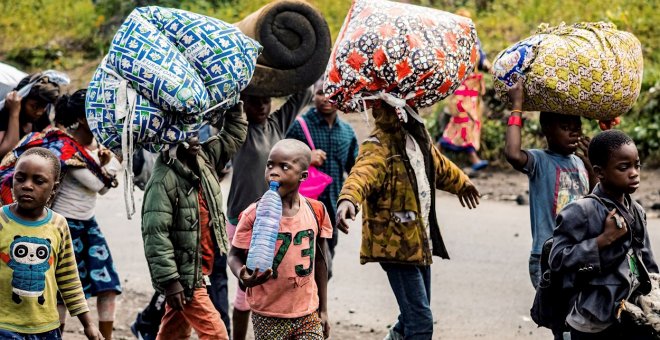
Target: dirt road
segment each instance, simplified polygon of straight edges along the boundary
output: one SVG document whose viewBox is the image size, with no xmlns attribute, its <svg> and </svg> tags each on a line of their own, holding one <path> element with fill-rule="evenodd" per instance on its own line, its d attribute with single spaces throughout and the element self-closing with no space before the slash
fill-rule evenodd
<svg viewBox="0 0 660 340">
<path fill-rule="evenodd" d="M 533 298 L 533 292 L 527 272 L 527 259 L 531 243 L 528 206 L 519 206 L 512 202 L 485 200 L 476 210 L 463 209 L 455 198 L 447 194 L 438 193 L 438 215 L 452 260 L 448 261 L 437 260 L 432 267 L 432 307 L 436 323 L 434 339 L 547 339 L 551 335 L 547 330 L 537 328 L 529 318 L 529 308 Z M 330 283 L 330 309 L 334 339 L 381 339 L 398 314 L 395 300 L 390 290 L 385 274 L 377 264 L 360 265 L 358 257 L 361 229 L 359 223 L 354 223 L 348 236 L 342 235 L 335 260 L 335 276 Z M 124 209 L 122 189 L 117 189 L 98 199 L 97 218 L 109 242 L 125 291 L 119 298 L 116 328 L 117 339 L 132 339 L 129 327 L 136 314 L 147 302 L 153 292 L 142 248 L 139 213 L 131 220 L 127 220 Z M 655 250 L 660 248 L 660 219 L 650 219 L 649 228 Z M 70 319 L 64 339 L 81 339 L 79 321 Z M 230 284 L 230 298 L 235 294 L 235 284 L 233 279 Z M 141 204 L 141 191 L 136 193 L 138 211 Z M 226 189 L 230 180 L 222 182 Z"/>
<path fill-rule="evenodd" d="M 527 259 L 531 245 L 529 221 L 529 206 L 515 204 L 514 199 L 527 190 L 527 177 L 517 172 L 487 172 L 473 180 L 485 198 L 477 210 L 472 211 L 462 208 L 456 199 L 448 194 L 438 193 L 437 210 L 442 231 L 452 259 L 448 261 L 436 260 L 432 267 L 432 306 L 435 322 L 434 339 L 550 339 L 551 332 L 536 327 L 529 317 L 529 309 L 533 299 L 534 291 L 529 280 Z M 382 339 L 389 325 L 393 323 L 398 313 L 396 303 L 383 271 L 378 264 L 359 265 L 360 230 L 359 216 L 349 235 L 341 235 L 335 260 L 335 277 L 331 280 L 329 288 L 330 299 L 329 304 L 334 339 Z M 136 205 L 138 212 L 133 220 L 127 220 L 124 205 L 122 186 L 99 199 L 97 209 L 97 218 L 109 242 L 125 291 L 119 298 L 116 327 L 117 339 L 133 339 L 129 327 L 136 315 L 148 301 L 153 292 L 142 248 L 139 213 L 141 205 L 141 191 L 136 191 Z M 660 220 L 657 213 L 648 209 L 653 202 L 660 202 L 660 171 L 642 171 L 642 187 L 635 198 L 643 202 L 649 214 L 649 228 L 655 250 L 660 248 Z M 342 115 L 355 129 L 359 140 L 364 140 L 370 128 L 360 115 Z M 68 322 L 65 339 L 82 339 L 79 321 Z M 235 293 L 235 281 L 230 279 L 230 302 Z M 230 178 L 223 180 L 223 193 L 227 194 Z"/>
</svg>

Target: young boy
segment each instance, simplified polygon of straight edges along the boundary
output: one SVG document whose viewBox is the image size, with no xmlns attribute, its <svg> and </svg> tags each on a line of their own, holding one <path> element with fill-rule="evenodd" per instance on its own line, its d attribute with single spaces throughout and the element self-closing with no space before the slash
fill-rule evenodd
<svg viewBox="0 0 660 340">
<path fill-rule="evenodd" d="M 225 113 L 222 131 L 202 144 L 194 137 L 159 156 L 154 167 L 153 174 L 145 189 L 142 217 L 142 229 L 145 252 L 154 288 L 166 296 L 167 306 L 156 339 L 188 338 L 193 327 L 201 339 L 228 339 L 227 330 L 208 294 L 209 277 L 214 269 L 214 257 L 217 249 L 223 255 L 228 249 L 224 215 L 222 209 L 222 196 L 217 170 L 223 168 L 243 142 L 247 128 L 247 122 L 243 116 L 242 103 Z"/>
<path fill-rule="evenodd" d="M 283 105 L 271 114 L 271 98 L 267 97 L 242 94 L 241 98 L 245 103 L 245 111 L 248 122 L 248 130 L 245 142 L 232 158 L 232 164 L 233 172 L 227 204 L 227 231 L 231 243 L 236 229 L 239 215 L 268 189 L 268 183 L 262 181 L 263 173 L 270 151 L 275 144 L 284 138 L 286 132 L 295 121 L 302 108 L 308 105 L 312 97 L 311 89 L 306 89 L 295 94 L 291 95 Z M 250 311 L 244 291 L 239 284 L 233 305 L 232 322 L 233 340 L 245 340 L 250 316 Z M 225 279 L 224 285 L 228 285 Z"/>
<path fill-rule="evenodd" d="M 269 151 L 275 143 L 283 138 L 285 132 L 294 121 L 300 110 L 309 103 L 312 91 L 304 90 L 289 97 L 280 108 L 271 114 L 271 98 L 241 94 L 248 123 L 245 141 L 235 153 L 231 161 L 234 174 L 232 178 L 227 204 L 227 231 L 230 243 L 235 232 L 239 214 L 265 192 L 268 188 L 267 183 L 262 183 L 262 170 L 265 166 Z M 234 340 L 245 340 L 250 316 L 250 310 L 245 298 L 245 292 L 239 288 L 237 289 L 231 323 L 231 328 L 229 322 L 228 279 L 226 269 L 226 254 L 218 254 L 215 259 L 214 269 L 210 278 L 212 288 L 208 291 L 213 303 L 220 314 Z M 163 311 L 162 305 L 163 299 L 162 295 L 156 293 L 149 304 L 138 316 L 131 329 L 136 337 L 150 340 L 155 338 Z M 226 169 L 220 168 L 215 170 L 220 174 Z"/>
<path fill-rule="evenodd" d="M 84 328 L 84 333 L 88 339 L 103 339 L 92 321 L 77 270 L 71 239 L 65 218 L 45 207 L 53 196 L 60 173 L 60 163 L 58 158 L 47 149 L 35 147 L 22 154 L 17 162 L 13 179 L 12 193 L 17 203 L 4 206 L 0 209 L 0 288 L 0 339 L 61 339 L 60 325 L 57 307 L 57 293 L 61 294 L 70 314 L 78 317 Z"/>
<path fill-rule="evenodd" d="M 329 213 L 331 224 L 335 226 L 336 207 L 338 196 L 344 182 L 344 174 L 350 172 L 358 153 L 359 145 L 353 129 L 348 123 L 338 117 L 338 112 L 336 107 L 330 103 L 323 93 L 323 81 L 319 80 L 314 85 L 314 107 L 310 108 L 308 112 L 301 116 L 308 127 L 310 136 L 316 149 L 312 151 L 312 165 L 332 177 L 333 181 L 318 198 L 326 207 Z M 309 145 L 305 134 L 299 121 L 295 121 L 287 133 L 287 137 L 299 140 Z M 333 236 L 329 244 L 331 258 L 334 257 L 336 247 L 338 240 L 338 229 L 333 227 Z M 332 277 L 332 264 L 328 275 Z"/>
<path fill-rule="evenodd" d="M 357 160 L 340 193 L 337 214 L 338 228 L 348 234 L 348 218 L 355 219 L 359 203 L 364 205 L 360 263 L 378 262 L 386 273 L 401 313 L 396 324 L 392 327 L 386 339 L 432 339 L 434 322 L 430 307 L 431 285 L 431 264 L 433 255 L 448 259 L 448 253 L 443 242 L 436 216 L 435 205 L 435 189 L 444 190 L 458 195 L 461 204 L 471 209 L 478 204 L 479 192 L 461 170 L 438 152 L 419 117 L 409 116 L 407 124 L 400 121 L 394 108 L 383 103 L 377 103 L 373 110 L 376 126 L 371 136 L 362 143 Z"/>
<path fill-rule="evenodd" d="M 589 158 L 600 183 L 594 189 L 592 194 L 566 206 L 559 214 L 553 236 L 554 242 L 550 255 L 550 268 L 562 274 L 564 288 L 570 288 L 572 305 L 566 320 L 573 340 L 588 339 L 655 339 L 631 323 L 620 322 L 619 317 L 623 300 L 642 294 L 648 294 L 652 288 L 648 273 L 659 273 L 653 254 L 646 225 L 646 216 L 642 207 L 629 196 L 640 186 L 640 160 L 634 143 L 623 131 L 609 130 L 594 136 L 588 150 Z"/>
<path fill-rule="evenodd" d="M 327 312 L 327 239 L 332 238 L 332 227 L 324 206 L 320 202 L 304 198 L 298 191 L 301 182 L 307 178 L 307 169 L 311 160 L 311 150 L 302 142 L 291 139 L 285 139 L 275 144 L 269 155 L 265 173 L 266 182 L 275 181 L 281 183 L 278 192 L 282 199 L 282 215 L 278 237 L 277 255 L 271 269 L 249 273 L 245 265 L 250 246 L 257 203 L 251 205 L 244 211 L 237 227 L 229 257 L 229 266 L 241 285 L 247 288 L 247 300 L 253 312 L 252 320 L 256 340 L 315 339 L 323 339 L 329 336 L 329 326 Z"/>
<path fill-rule="evenodd" d="M 535 289 L 538 285 L 541 276 L 540 259 L 543 242 L 552 236 L 556 217 L 560 210 L 569 203 L 588 194 L 596 183 L 587 155 L 589 139 L 582 136 L 580 117 L 547 112 L 541 112 L 540 123 L 547 142 L 547 149 L 542 150 L 538 149 L 526 150 L 521 149 L 522 109 L 524 98 L 522 82 L 520 81 L 508 91 L 513 107 L 506 134 L 505 156 L 510 164 L 517 170 L 526 174 L 529 178 L 530 212 L 532 238 L 533 242 L 529 263 L 529 275 Z"/>
</svg>

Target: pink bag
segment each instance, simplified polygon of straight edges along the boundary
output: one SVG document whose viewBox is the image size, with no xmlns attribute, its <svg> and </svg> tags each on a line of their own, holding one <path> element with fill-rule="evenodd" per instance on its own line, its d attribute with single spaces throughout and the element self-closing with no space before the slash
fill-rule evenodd
<svg viewBox="0 0 660 340">
<path fill-rule="evenodd" d="M 320 196 L 328 185 L 333 182 L 332 177 L 322 172 L 315 167 L 310 165 L 308 169 L 308 178 L 301 183 L 299 191 L 302 195 L 309 198 L 316 199 Z M 298 117 L 297 120 L 300 124 L 303 131 L 306 137 L 308 144 L 312 150 L 316 150 L 314 144 L 305 121 L 302 117 Z"/>
</svg>

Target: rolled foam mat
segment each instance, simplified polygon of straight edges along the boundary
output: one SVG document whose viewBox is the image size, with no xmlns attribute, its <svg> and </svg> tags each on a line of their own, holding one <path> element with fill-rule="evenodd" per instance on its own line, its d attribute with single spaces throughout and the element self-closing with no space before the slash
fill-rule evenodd
<svg viewBox="0 0 660 340">
<path fill-rule="evenodd" d="M 327 64 L 331 50 L 331 38 L 329 28 L 324 18 L 315 8 L 303 1 L 291 0 L 282 0 L 270 3 L 251 14 L 241 21 L 235 24 L 242 32 L 261 43 L 264 49 L 260 57 L 252 80 L 243 93 L 262 96 L 285 96 L 299 91 L 311 85 L 322 76 Z"/>
</svg>

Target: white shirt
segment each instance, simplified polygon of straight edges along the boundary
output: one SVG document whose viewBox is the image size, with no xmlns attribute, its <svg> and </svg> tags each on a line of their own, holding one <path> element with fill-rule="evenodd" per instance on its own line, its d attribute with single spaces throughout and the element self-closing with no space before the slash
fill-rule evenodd
<svg viewBox="0 0 660 340">
<path fill-rule="evenodd" d="M 77 168 L 68 170 L 61 183 L 55 199 L 52 205 L 51 209 L 67 218 L 79 220 L 89 220 L 94 216 L 97 197 L 97 193 L 104 194 L 108 191 L 103 182 L 87 168 Z M 121 166 L 114 156 L 109 163 L 104 168 L 109 173 L 113 175 L 118 171 Z M 98 149 L 94 151 L 87 149 L 88 153 L 99 164 Z"/>
<path fill-rule="evenodd" d="M 426 230 L 429 242 L 429 246 L 432 247 L 429 223 L 429 218 L 431 206 L 431 198 L 432 192 L 425 169 L 425 165 L 423 153 L 418 144 L 409 134 L 406 134 L 406 153 L 410 161 L 412 167 L 414 171 L 417 185 L 417 189 L 420 205 L 422 223 Z"/>
</svg>

